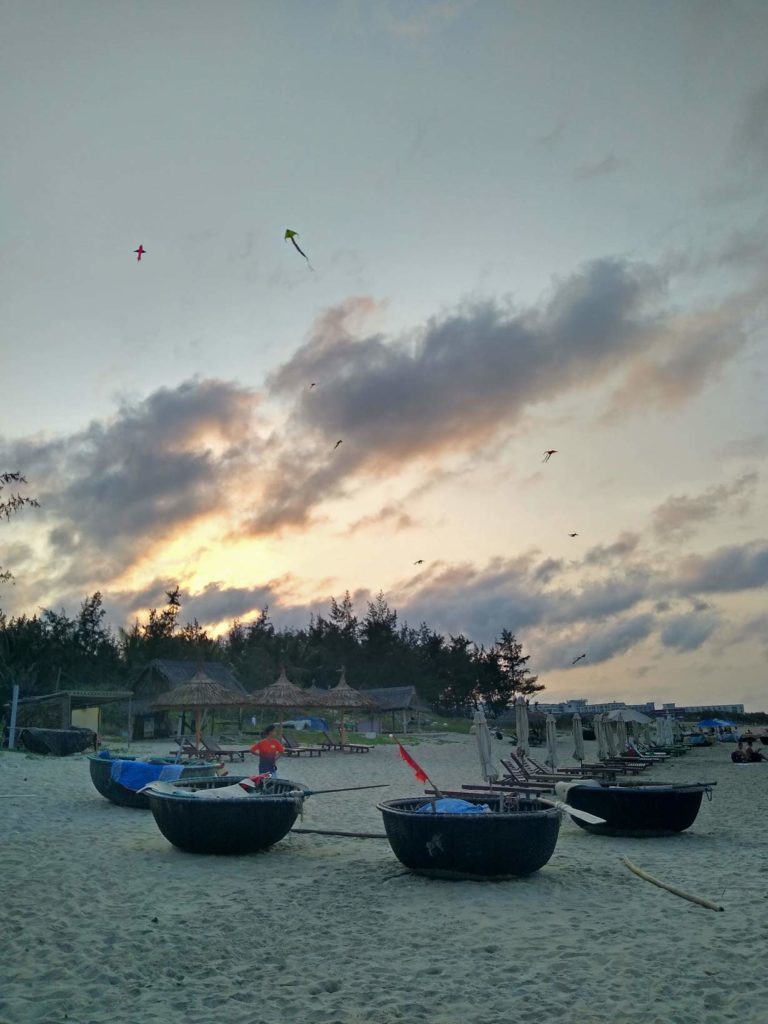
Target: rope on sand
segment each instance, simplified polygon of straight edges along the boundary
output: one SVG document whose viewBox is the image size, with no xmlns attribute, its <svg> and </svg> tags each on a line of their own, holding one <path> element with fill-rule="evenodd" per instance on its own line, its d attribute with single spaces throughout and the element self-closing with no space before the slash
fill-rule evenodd
<svg viewBox="0 0 768 1024">
<path fill-rule="evenodd" d="M 725 908 L 706 899 L 693 895 L 687 893 L 678 888 L 661 881 L 652 876 L 640 868 L 634 865 L 628 858 L 624 857 L 621 862 L 631 871 L 645 880 L 659 887 L 691 902 L 709 909 L 722 912 Z"/>
</svg>

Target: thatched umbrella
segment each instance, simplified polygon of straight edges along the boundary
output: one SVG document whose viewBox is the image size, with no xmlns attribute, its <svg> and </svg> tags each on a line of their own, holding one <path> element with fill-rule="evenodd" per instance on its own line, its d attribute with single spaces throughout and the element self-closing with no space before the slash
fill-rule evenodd
<svg viewBox="0 0 768 1024">
<path fill-rule="evenodd" d="M 280 675 L 276 681 L 263 689 L 249 694 L 247 700 L 247 705 L 262 708 L 271 708 L 280 712 L 280 734 L 282 735 L 283 712 L 288 709 L 306 709 L 323 704 L 321 697 L 312 694 L 295 685 L 287 678 L 285 667 L 281 666 Z"/>
<path fill-rule="evenodd" d="M 339 726 L 342 745 L 346 743 L 344 720 L 344 711 L 355 709 L 373 709 L 378 707 L 377 702 L 365 694 L 350 687 L 345 678 L 345 670 L 343 666 L 340 670 L 341 676 L 339 683 L 334 687 L 324 693 L 323 707 L 339 709 L 340 715 L 340 722 Z"/>
<path fill-rule="evenodd" d="M 201 725 L 204 710 L 222 707 L 244 707 L 248 702 L 247 695 L 235 692 L 216 682 L 201 668 L 197 670 L 190 680 L 158 696 L 150 705 L 157 710 L 193 710 L 195 715 L 195 732 L 197 746 L 201 741 Z"/>
</svg>

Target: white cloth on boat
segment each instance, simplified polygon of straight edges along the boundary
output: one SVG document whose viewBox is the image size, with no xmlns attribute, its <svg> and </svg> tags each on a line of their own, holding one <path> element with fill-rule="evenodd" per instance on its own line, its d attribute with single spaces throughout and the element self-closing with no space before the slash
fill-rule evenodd
<svg viewBox="0 0 768 1024">
<path fill-rule="evenodd" d="M 577 779 L 579 780 L 557 782 L 555 785 L 555 793 L 558 799 L 563 802 L 567 802 L 567 797 L 571 788 L 575 786 L 585 786 L 591 788 L 600 787 L 601 783 L 595 779 Z"/>
</svg>

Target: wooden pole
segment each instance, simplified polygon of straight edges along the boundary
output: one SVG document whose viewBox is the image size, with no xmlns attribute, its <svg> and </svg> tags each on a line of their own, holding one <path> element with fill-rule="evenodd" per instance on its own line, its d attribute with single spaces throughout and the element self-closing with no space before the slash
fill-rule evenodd
<svg viewBox="0 0 768 1024">
<path fill-rule="evenodd" d="M 299 828 L 292 828 L 289 834 L 313 834 L 327 836 L 375 839 L 388 839 L 387 835 L 383 834 L 359 832 L 350 832 L 330 830 L 309 829 Z"/>
<path fill-rule="evenodd" d="M 12 693 L 11 708 L 8 741 L 8 749 L 15 749 L 15 738 L 18 702 L 19 698 L 19 684 L 13 684 Z"/>
<path fill-rule="evenodd" d="M 725 908 L 706 899 L 689 894 L 678 888 L 657 879 L 633 864 L 628 858 L 624 857 L 621 862 L 631 871 L 645 880 L 661 888 L 689 901 L 706 908 L 716 911 L 723 912 Z"/>
</svg>

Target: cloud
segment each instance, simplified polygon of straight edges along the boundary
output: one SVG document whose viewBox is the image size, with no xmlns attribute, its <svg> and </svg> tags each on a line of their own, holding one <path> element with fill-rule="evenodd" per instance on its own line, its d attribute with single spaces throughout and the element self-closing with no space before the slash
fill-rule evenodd
<svg viewBox="0 0 768 1024">
<path fill-rule="evenodd" d="M 757 169 L 765 167 L 768 162 L 768 79 L 760 88 L 752 93 L 747 101 L 744 115 L 735 132 L 735 140 L 737 151 L 741 157 L 753 161 Z"/>
<path fill-rule="evenodd" d="M 682 559 L 675 578 L 670 583 L 670 589 L 675 589 L 681 594 L 712 593 L 730 593 L 760 588 L 768 585 L 768 541 L 756 540 L 741 546 L 725 546 L 706 556 L 692 555 Z"/>
<path fill-rule="evenodd" d="M 685 495 L 671 496 L 653 511 L 653 529 L 657 537 L 664 540 L 678 540 L 691 536 L 694 532 L 692 524 L 699 523 L 713 519 L 732 503 L 733 498 L 741 499 L 737 511 L 742 514 L 747 511 L 758 479 L 757 472 L 748 472 L 739 477 L 733 484 L 713 486 L 696 496 L 690 497 Z"/>
<path fill-rule="evenodd" d="M 315 324 L 307 340 L 266 382 L 271 395 L 282 402 L 299 395 L 286 428 L 286 443 L 278 450 L 261 506 L 243 528 L 254 535 L 309 522 L 314 505 L 344 493 L 345 477 L 394 474 L 413 461 L 426 473 L 443 456 L 487 450 L 489 442 L 519 423 L 534 405 L 623 374 L 627 393 L 619 392 L 623 406 L 648 399 L 673 404 L 687 399 L 706 384 L 741 344 L 740 321 L 746 313 L 743 303 L 729 304 L 701 315 L 666 312 L 659 308 L 666 280 L 651 266 L 604 258 L 555 283 L 549 295 L 532 308 L 516 309 L 509 302 L 473 301 L 427 323 L 404 338 L 388 341 L 379 333 L 364 333 L 365 322 L 378 312 L 371 297 L 354 298 L 325 313 Z M 323 379 L 322 393 L 306 391 L 306 381 Z M 331 450 L 340 437 L 344 447 Z"/>
<path fill-rule="evenodd" d="M 746 346 L 748 338 L 747 323 L 752 311 L 766 300 L 763 286 L 759 285 L 737 296 L 733 296 L 717 307 L 682 314 L 664 326 L 665 342 L 636 359 L 628 369 L 623 382 L 615 391 L 605 418 L 613 421 L 634 408 L 655 406 L 670 408 L 680 404 L 702 390 L 710 382 L 717 379 L 723 367 Z"/>
<path fill-rule="evenodd" d="M 621 534 L 616 541 L 608 545 L 600 545 L 590 548 L 584 556 L 584 565 L 601 565 L 623 559 L 628 555 L 634 553 L 639 543 L 640 538 L 638 534 L 627 531 Z"/>
<path fill-rule="evenodd" d="M 71 588 L 98 579 L 100 586 L 143 558 L 155 546 L 202 517 L 215 514 L 236 487 L 237 478 L 251 466 L 260 448 L 255 432 L 257 397 L 252 391 L 231 383 L 213 380 L 191 380 L 171 389 L 161 388 L 140 402 L 124 402 L 109 422 L 93 422 L 82 431 L 64 437 L 18 441 L 0 446 L 2 462 L 23 465 L 41 500 L 42 521 L 48 528 L 49 563 L 57 568 L 47 572 L 49 586 L 57 577 Z"/>
<path fill-rule="evenodd" d="M 359 518 L 348 527 L 348 532 L 353 533 L 373 527 L 389 526 L 395 532 L 414 527 L 418 525 L 411 515 L 404 510 L 400 503 L 386 505 L 377 512 Z"/>
<path fill-rule="evenodd" d="M 396 2 L 388 4 L 379 8 L 379 14 L 384 16 L 384 21 L 389 31 L 396 35 L 413 40 L 419 40 L 444 30 L 452 24 L 475 5 L 476 0 L 422 0 L 419 4 Z"/>
<path fill-rule="evenodd" d="M 656 620 L 652 613 L 640 613 L 626 617 L 619 617 L 610 622 L 571 632 L 562 638 L 550 643 L 543 635 L 538 637 L 535 671 L 543 671 L 570 668 L 574 657 L 583 652 L 587 652 L 587 658 L 573 666 L 574 670 L 605 662 L 628 651 L 649 637 L 653 631 Z"/>
<path fill-rule="evenodd" d="M 721 454 L 728 458 L 741 458 L 760 459 L 768 456 L 768 432 L 754 434 L 728 442 L 721 449 Z"/>
<path fill-rule="evenodd" d="M 613 154 L 609 154 L 599 160 L 585 163 L 575 168 L 572 176 L 578 180 L 587 180 L 592 178 L 606 176 L 615 173 L 624 165 L 625 161 L 621 160 Z"/>
<path fill-rule="evenodd" d="M 711 635 L 719 625 L 719 616 L 713 613 L 703 614 L 699 612 L 691 612 L 670 617 L 664 624 L 660 632 L 660 639 L 664 646 L 680 651 L 692 651 L 698 649 Z"/>
</svg>

